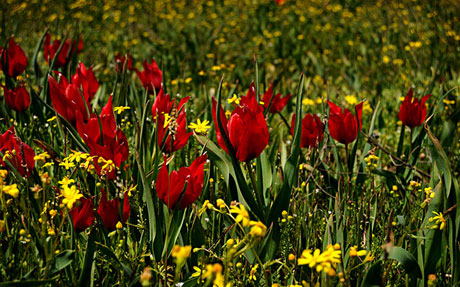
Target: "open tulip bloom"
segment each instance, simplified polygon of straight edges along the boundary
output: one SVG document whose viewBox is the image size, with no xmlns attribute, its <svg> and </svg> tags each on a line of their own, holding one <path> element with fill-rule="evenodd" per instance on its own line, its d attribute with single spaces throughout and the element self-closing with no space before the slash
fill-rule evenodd
<svg viewBox="0 0 460 287">
<path fill-rule="evenodd" d="M 144 88 L 150 92 L 148 93 L 153 93 L 155 89 L 158 93 L 162 85 L 162 72 L 159 68 L 155 60 L 154 61 L 153 59 L 151 64 L 144 60 L 143 65 L 144 69 L 141 73 L 136 67 L 135 70 Z"/>
<path fill-rule="evenodd" d="M 362 114 L 363 102 L 362 102 L 355 106 L 355 110 L 358 117 L 358 121 L 354 114 L 350 110 L 346 109 L 343 110 L 332 102 L 327 101 L 330 108 L 329 117 L 329 130 L 331 137 L 339 142 L 344 144 L 348 144 L 354 141 L 357 137 L 358 133 L 361 129 L 362 125 L 362 120 L 361 118 Z M 359 130 L 357 129 L 359 124 Z"/>
<path fill-rule="evenodd" d="M 76 125 L 77 118 L 81 116 L 85 122 L 88 120 L 88 110 L 91 102 L 98 89 L 99 85 L 97 80 L 94 75 L 92 68 L 86 69 L 83 63 L 80 63 L 77 68 L 75 74 L 73 75 L 71 84 L 60 72 L 55 72 L 58 77 L 57 81 L 53 76 L 48 75 L 50 94 L 52 104 L 57 113 L 63 117 L 74 126 Z"/>
<path fill-rule="evenodd" d="M 110 231 L 116 230 L 116 225 L 119 221 L 124 223 L 128 220 L 130 213 L 130 207 L 128 197 L 128 192 L 125 193 L 123 202 L 123 206 L 122 215 L 120 219 L 119 213 L 120 203 L 120 199 L 117 197 L 108 201 L 107 194 L 104 189 L 102 189 L 101 196 L 101 200 L 98 207 L 97 211 L 101 218 L 105 227 Z"/>
<path fill-rule="evenodd" d="M 156 185 L 157 196 L 171 209 L 178 207 L 182 210 L 197 200 L 202 192 L 204 175 L 204 165 L 207 159 L 207 155 L 202 155 L 194 160 L 189 167 L 182 167 L 177 171 L 172 171 L 170 175 L 166 164 L 167 160 L 164 156 L 164 162 L 162 167 L 159 172 Z M 185 184 L 187 186 L 184 191 Z"/>
<path fill-rule="evenodd" d="M 269 112 L 273 114 L 281 112 L 287 104 L 290 99 L 293 95 L 289 94 L 281 98 L 281 93 L 279 93 L 273 96 L 273 85 L 274 87 L 273 81 L 270 85 L 269 89 L 264 93 L 263 100 L 264 109 L 268 109 L 270 102 L 271 98 L 273 97 Z"/>
<path fill-rule="evenodd" d="M 324 126 L 320 119 L 319 119 L 317 115 L 314 115 L 307 113 L 301 122 L 301 148 L 305 148 L 308 147 L 313 148 L 317 146 L 322 141 L 323 137 Z M 296 116 L 297 115 L 293 114 L 291 122 L 291 135 L 294 136 L 294 132 Z"/>
<path fill-rule="evenodd" d="M 116 175 L 115 169 L 109 165 L 109 163 L 119 168 L 124 161 L 126 161 L 129 155 L 129 150 L 127 138 L 120 128 L 117 128 L 112 105 L 112 97 L 110 96 L 109 100 L 102 110 L 100 117 L 93 113 L 87 123 L 84 124 L 83 117 L 79 116 L 77 123 L 77 129 L 80 135 L 88 147 L 89 147 L 91 156 L 95 156 L 94 165 L 98 174 L 101 175 L 106 174 L 109 179 L 114 179 Z M 101 157 L 106 163 L 100 162 L 99 157 Z"/>
<path fill-rule="evenodd" d="M 5 74 L 11 77 L 16 77 L 24 72 L 27 66 L 28 62 L 27 58 L 24 51 L 22 49 L 14 40 L 14 37 L 11 37 L 9 42 L 7 50 L 0 46 L 0 57 L 3 59 L 0 63 L 1 68 L 4 73 Z"/>
<path fill-rule="evenodd" d="M 54 64 L 54 68 L 60 68 L 64 67 L 67 63 L 68 59 L 72 57 L 73 55 L 81 52 L 83 48 L 83 42 L 81 36 L 78 41 L 74 40 L 66 39 L 59 54 L 56 59 Z M 55 39 L 51 45 L 51 38 L 48 32 L 45 37 L 44 46 L 44 56 L 46 60 L 50 65 L 61 45 L 61 41 Z"/>
<path fill-rule="evenodd" d="M 413 92 L 412 87 L 406 96 L 403 101 L 400 107 L 399 113 L 398 115 L 403 124 L 411 128 L 422 125 L 426 117 L 427 112 L 426 108 L 425 103 L 429 98 L 432 94 L 425 95 L 420 101 L 416 98 L 413 97 Z"/>
<path fill-rule="evenodd" d="M 218 143 L 226 152 L 230 154 L 223 137 L 222 132 L 226 134 L 235 153 L 236 158 L 240 161 L 245 162 L 249 161 L 259 156 L 268 144 L 269 136 L 268 129 L 263 112 L 263 107 L 257 102 L 254 85 L 252 83 L 249 89 L 247 95 L 241 98 L 240 103 L 233 111 L 228 122 L 222 107 L 220 110 L 220 118 L 224 131 L 220 130 L 217 124 L 216 113 L 217 104 L 214 97 L 212 101 L 212 113 L 216 129 L 217 139 Z"/>
<path fill-rule="evenodd" d="M 152 107 L 152 114 L 153 120 L 157 123 L 156 128 L 158 140 L 158 144 L 165 152 L 170 153 L 182 149 L 187 143 L 189 138 L 192 134 L 192 132 L 187 133 L 186 130 L 187 125 L 186 120 L 186 114 L 184 109 L 184 105 L 189 99 L 189 97 L 185 97 L 180 101 L 178 107 L 176 102 L 170 99 L 170 95 L 164 93 L 163 89 L 161 89 L 155 100 L 155 101 Z"/>
<path fill-rule="evenodd" d="M 29 94 L 24 86 L 24 84 L 22 84 L 17 87 L 11 90 L 8 90 L 5 86 L 1 85 L 4 91 L 4 96 L 6 104 L 7 102 L 8 107 L 20 113 L 23 113 L 29 106 L 31 102 L 31 99 Z"/>
<path fill-rule="evenodd" d="M 79 205 L 74 207 L 70 212 L 70 213 L 75 231 L 79 232 L 83 231 L 94 223 L 95 215 L 93 209 L 92 199 L 80 198 L 79 201 Z"/>
<path fill-rule="evenodd" d="M 25 143 L 20 140 L 16 135 L 13 126 L 2 135 L 0 135 L 0 150 L 4 157 L 0 157 L 0 164 L 7 168 L 7 163 L 4 161 L 7 161 L 18 171 L 21 176 L 26 177 L 30 176 L 35 165 L 35 153 L 31 147 Z"/>
</svg>

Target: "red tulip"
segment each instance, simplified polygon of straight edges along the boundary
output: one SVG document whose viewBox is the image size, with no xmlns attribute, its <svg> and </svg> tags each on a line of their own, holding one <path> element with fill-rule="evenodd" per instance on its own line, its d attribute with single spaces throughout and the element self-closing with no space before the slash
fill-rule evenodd
<svg viewBox="0 0 460 287">
<path fill-rule="evenodd" d="M 183 98 L 180 102 L 178 107 L 176 102 L 170 100 L 170 94 L 164 94 L 163 88 L 161 89 L 155 100 L 155 101 L 152 107 L 152 116 L 157 125 L 158 139 L 158 143 L 162 150 L 168 153 L 176 151 L 184 147 L 188 141 L 189 138 L 192 134 L 192 132 L 187 133 L 186 130 L 187 125 L 186 122 L 186 114 L 183 105 L 188 101 L 189 97 Z M 171 125 L 173 128 L 173 136 L 171 136 Z M 178 115 L 176 114 L 180 111 Z"/>
<path fill-rule="evenodd" d="M 312 148 L 317 146 L 321 142 L 323 138 L 323 134 L 324 126 L 320 120 L 317 115 L 312 115 L 308 113 L 304 117 L 301 122 L 301 148 L 311 147 Z M 291 122 L 291 135 L 294 136 L 294 132 L 296 117 L 294 113 Z"/>
<path fill-rule="evenodd" d="M 94 223 L 95 216 L 93 208 L 93 204 L 91 198 L 87 199 L 83 198 L 79 199 L 80 203 L 79 205 L 74 207 L 70 212 L 70 213 L 75 231 L 79 232 L 83 231 Z"/>
<path fill-rule="evenodd" d="M 127 160 L 129 153 L 128 141 L 124 133 L 118 128 L 117 128 L 112 106 L 112 97 L 110 97 L 108 103 L 103 107 L 100 118 L 96 114 L 92 114 L 86 125 L 81 116 L 77 120 L 77 129 L 80 135 L 89 148 L 91 156 L 96 156 L 94 163 L 96 170 L 99 175 L 107 175 L 109 179 L 114 179 L 116 175 L 115 169 L 110 167 L 112 164 L 119 168 L 123 162 Z M 111 161 L 105 170 L 104 167 L 107 163 L 107 161 Z M 101 156 L 106 162 L 99 162 Z"/>
<path fill-rule="evenodd" d="M 126 66 L 127 70 L 132 70 L 132 65 L 133 59 L 131 55 L 125 56 L 127 55 L 121 56 L 118 52 L 115 56 L 115 71 L 119 73 L 120 73 L 123 71 L 123 67 L 125 64 L 126 58 L 127 60 Z"/>
<path fill-rule="evenodd" d="M 69 58 L 71 58 L 74 53 L 80 53 L 83 48 L 83 44 L 81 36 L 79 37 L 78 45 L 76 40 L 71 41 L 69 38 L 64 43 L 62 48 L 54 64 L 54 68 L 60 68 L 65 66 Z M 54 58 L 56 53 L 61 45 L 61 41 L 55 39 L 51 45 L 50 35 L 47 33 L 45 37 L 44 50 L 44 55 L 45 59 L 49 64 Z"/>
<path fill-rule="evenodd" d="M 140 72 L 136 67 L 135 69 L 137 74 L 145 89 L 147 89 L 151 94 L 155 89 L 155 91 L 159 91 L 162 85 L 162 72 L 159 68 L 155 60 L 153 60 L 151 64 L 149 64 L 144 60 L 143 64 L 144 70 L 145 71 Z"/>
<path fill-rule="evenodd" d="M 89 104 L 93 98 L 98 90 L 99 84 L 97 80 L 91 67 L 87 69 L 83 63 L 79 63 L 77 67 L 76 71 L 72 78 L 72 84 L 76 86 L 80 90 L 81 90 L 84 97 Z"/>
<path fill-rule="evenodd" d="M 0 150 L 3 154 L 3 158 L 0 157 L 0 163 L 5 167 L 7 167 L 7 163 L 3 160 L 7 160 L 23 177 L 29 177 L 33 170 L 35 163 L 35 159 L 34 161 L 35 154 L 32 148 L 28 145 L 20 140 L 16 135 L 13 126 L 2 135 L 0 135 Z"/>
<path fill-rule="evenodd" d="M 68 81 L 61 73 L 57 73 L 59 82 L 50 75 L 48 75 L 49 87 L 50 95 L 53 106 L 57 113 L 63 117 L 75 127 L 77 117 L 82 116 L 85 122 L 88 118 L 88 112 L 86 107 L 90 108 L 90 104 L 87 100 L 86 105 L 80 93 L 80 89 L 77 85 L 71 84 Z"/>
<path fill-rule="evenodd" d="M 110 231 L 116 230 L 116 225 L 119 221 L 123 223 L 126 222 L 129 217 L 130 211 L 130 207 L 128 199 L 128 193 L 126 192 L 124 196 L 124 201 L 122 213 L 122 218 L 119 217 L 119 211 L 120 201 L 118 197 L 109 201 L 107 198 L 107 195 L 104 189 L 102 189 L 101 200 L 97 211 L 101 218 L 105 227 Z"/>
<path fill-rule="evenodd" d="M 225 132 L 229 139 L 237 158 L 241 161 L 249 161 L 259 156 L 264 149 L 268 145 L 269 135 L 267 125 L 263 113 L 263 109 L 256 100 L 254 85 L 252 83 L 246 96 L 241 98 L 240 105 L 236 107 L 232 113 L 228 122 L 222 109 L 220 109 L 220 118 Z M 220 129 L 217 125 L 216 114 L 216 102 L 213 97 L 212 112 L 213 110 L 213 117 L 216 127 L 217 139 L 220 146 L 228 153 L 228 150 L 223 139 Z"/>
<path fill-rule="evenodd" d="M 14 90 L 9 90 L 4 86 L 2 85 L 4 92 L 4 94 L 5 100 L 9 108 L 21 113 L 23 112 L 29 107 L 31 100 L 30 96 L 26 89 L 25 90 L 24 84 L 21 84 L 20 86 L 13 89 Z"/>
<path fill-rule="evenodd" d="M 358 132 L 358 122 L 353 114 L 347 109 L 343 110 L 332 102 L 328 101 L 328 104 L 330 108 L 329 117 L 329 130 L 331 137 L 343 144 L 348 144 L 352 142 L 356 139 Z M 361 118 L 362 112 L 363 102 L 362 102 L 354 107 L 359 120 L 359 132 L 362 126 L 362 122 Z"/>
<path fill-rule="evenodd" d="M 281 93 L 279 93 L 274 96 L 273 97 L 272 103 L 269 112 L 273 114 L 281 112 L 287 104 L 292 95 L 289 94 L 282 98 L 281 97 Z M 269 88 L 264 94 L 263 99 L 264 109 L 268 109 L 273 93 L 273 84 L 272 82 Z"/>
<path fill-rule="evenodd" d="M 3 57 L 3 62 L 0 63 L 1 68 L 3 72 L 11 77 L 16 77 L 21 74 L 25 71 L 28 63 L 27 57 L 21 47 L 14 41 L 14 37 L 11 37 L 9 41 L 8 47 L 6 51 L 3 47 L 0 47 L 0 57 Z"/>
<path fill-rule="evenodd" d="M 170 209 L 174 209 L 179 203 L 179 208 L 182 210 L 197 200 L 201 193 L 203 188 L 204 167 L 207 157 L 206 155 L 202 155 L 194 160 L 190 166 L 191 167 L 182 167 L 177 171 L 172 171 L 170 175 L 169 175 L 165 156 L 163 166 L 160 170 L 158 176 L 156 186 L 157 195 Z M 184 193 L 184 186 L 187 181 L 187 187 Z"/>
<path fill-rule="evenodd" d="M 426 117 L 427 113 L 425 103 L 431 95 L 431 94 L 426 95 L 422 97 L 421 101 L 413 97 L 413 92 L 412 87 L 404 99 L 400 107 L 399 115 L 399 119 L 401 120 L 403 124 L 412 128 L 422 125 Z"/>
</svg>

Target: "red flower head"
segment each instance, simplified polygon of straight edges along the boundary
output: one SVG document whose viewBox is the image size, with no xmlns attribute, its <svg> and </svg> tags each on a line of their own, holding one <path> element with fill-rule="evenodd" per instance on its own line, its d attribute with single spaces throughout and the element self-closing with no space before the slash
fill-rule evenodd
<svg viewBox="0 0 460 287">
<path fill-rule="evenodd" d="M 352 142 L 356 139 L 358 132 L 358 122 L 353 114 L 347 109 L 343 110 L 332 102 L 328 101 L 328 104 L 330 108 L 329 117 L 329 130 L 331 137 L 343 144 L 348 144 Z M 362 126 L 362 122 L 361 118 L 362 112 L 363 102 L 362 102 L 354 107 L 358 116 L 359 122 L 359 132 Z"/>
<path fill-rule="evenodd" d="M 189 97 L 183 98 L 180 102 L 178 107 L 176 102 L 170 100 L 170 94 L 164 94 L 163 88 L 161 89 L 155 100 L 155 101 L 152 107 L 152 116 L 157 125 L 158 139 L 158 143 L 162 150 L 168 153 L 176 151 L 184 147 L 188 141 L 189 138 L 192 134 L 192 132 L 186 133 L 186 114 L 183 106 L 189 99 Z M 171 137 L 170 130 L 170 124 L 174 127 L 175 132 L 173 137 Z"/>
<path fill-rule="evenodd" d="M 136 67 L 135 69 L 137 74 L 145 89 L 147 89 L 152 94 L 154 90 L 159 91 L 162 85 L 162 72 L 159 68 L 155 60 L 153 60 L 151 64 L 148 64 L 148 62 L 144 60 L 143 64 L 144 70 L 145 71 L 140 72 Z"/>
<path fill-rule="evenodd" d="M 246 96 L 241 98 L 240 105 L 236 107 L 232 113 L 228 122 L 222 109 L 220 109 L 220 117 L 225 133 L 228 137 L 237 157 L 240 161 L 249 161 L 259 156 L 264 149 L 268 145 L 269 135 L 267 125 L 263 113 L 263 109 L 257 102 L 255 94 L 254 84 L 252 83 Z M 220 130 L 217 125 L 216 114 L 216 107 L 217 103 L 213 97 L 212 112 L 213 110 L 213 117 L 216 128 L 217 139 L 220 146 L 228 153 L 228 150 L 226 146 Z"/>
<path fill-rule="evenodd" d="M 16 77 L 24 72 L 27 66 L 28 62 L 27 58 L 24 52 L 20 46 L 14 41 L 14 37 L 11 37 L 9 41 L 8 47 L 6 51 L 3 47 L 0 47 L 0 57 L 3 57 L 3 62 L 0 63 L 3 72 L 11 77 Z"/>
<path fill-rule="evenodd" d="M 282 98 L 281 97 L 281 93 L 277 93 L 273 98 L 271 106 L 269 112 L 273 114 L 281 112 L 287 104 L 292 95 L 289 94 Z M 263 99 L 264 109 L 268 109 L 273 93 L 273 83 L 271 83 L 269 88 L 264 94 Z"/>
<path fill-rule="evenodd" d="M 88 199 L 82 198 L 79 200 L 80 204 L 72 209 L 70 213 L 75 231 L 79 232 L 83 231 L 90 226 L 91 226 L 94 221 L 95 217 L 94 211 L 93 208 L 93 204 L 91 198 Z"/>
<path fill-rule="evenodd" d="M 18 112 L 22 113 L 29 107 L 31 100 L 30 96 L 26 89 L 25 90 L 24 84 L 21 84 L 20 86 L 13 89 L 14 90 L 9 90 L 4 86 L 2 85 L 4 91 L 4 95 L 6 103 L 7 103 L 8 107 Z"/>
<path fill-rule="evenodd" d="M 281 6 L 285 4 L 286 0 L 275 0 L 279 6 Z"/>
<path fill-rule="evenodd" d="M 203 188 L 204 167 L 207 157 L 206 155 L 202 155 L 194 160 L 190 166 L 191 167 L 181 167 L 178 171 L 174 171 L 169 175 L 167 166 L 166 165 L 166 157 L 164 157 L 164 163 L 162 168 L 160 169 L 157 180 L 156 189 L 158 197 L 171 209 L 175 208 L 179 204 L 179 208 L 182 210 L 197 200 L 201 193 Z M 184 186 L 187 181 L 187 187 L 184 193 Z"/>
<path fill-rule="evenodd" d="M 118 53 L 115 56 L 115 71 L 119 73 L 120 73 L 123 71 L 123 67 L 127 57 L 127 61 L 126 65 L 127 70 L 132 70 L 132 65 L 133 59 L 131 55 L 128 55 L 126 58 L 126 55 L 122 56 Z"/>
<path fill-rule="evenodd" d="M 83 44 L 81 36 L 78 41 L 78 45 L 76 40 L 71 41 L 69 38 L 64 43 L 62 48 L 54 64 L 54 68 L 61 68 L 65 66 L 69 58 L 71 58 L 74 53 L 80 53 L 83 48 Z M 45 60 L 49 63 L 52 61 L 62 42 L 56 39 L 55 39 L 51 45 L 50 35 L 47 33 L 45 37 L 44 50 L 44 54 Z"/>
<path fill-rule="evenodd" d="M 124 196 L 124 201 L 122 215 L 121 220 L 119 216 L 119 211 L 120 201 L 118 197 L 109 201 L 107 198 L 107 194 L 103 188 L 102 191 L 101 200 L 97 211 L 101 218 L 105 227 L 110 231 L 116 230 L 116 224 L 120 221 L 123 223 L 125 223 L 129 217 L 130 213 L 130 207 L 128 199 L 128 193 L 126 192 Z"/>
<path fill-rule="evenodd" d="M 412 87 L 404 99 L 400 107 L 399 115 L 399 119 L 401 120 L 403 124 L 412 128 L 422 125 L 426 117 L 427 113 L 425 103 L 431 95 L 431 94 L 426 95 L 422 97 L 421 101 L 413 97 L 413 92 Z"/>
<path fill-rule="evenodd" d="M 129 153 L 128 141 L 124 133 L 118 128 L 117 128 L 112 106 L 112 97 L 110 97 L 108 103 L 103 107 L 100 118 L 96 114 L 92 114 L 86 125 L 83 121 L 82 117 L 79 117 L 77 121 L 77 129 L 80 135 L 89 148 L 91 156 L 96 156 L 94 163 L 96 170 L 99 175 L 107 175 L 109 179 L 114 179 L 116 175 L 115 166 L 119 168 L 123 162 L 127 160 Z"/>
<path fill-rule="evenodd" d="M 98 90 L 99 84 L 97 80 L 91 67 L 87 69 L 83 63 L 79 63 L 77 67 L 76 71 L 72 78 L 72 84 L 76 86 L 80 90 L 81 90 L 86 101 L 90 103 L 93 98 Z"/>
<path fill-rule="evenodd" d="M 35 159 L 34 161 L 35 154 L 32 148 L 28 145 L 20 140 L 15 134 L 14 127 L 9 128 L 3 135 L 0 135 L 0 150 L 3 154 L 3 158 L 0 157 L 0 163 L 5 167 L 7 167 L 7 163 L 3 160 L 7 160 L 23 177 L 29 177 L 33 170 L 35 163 Z"/>
<path fill-rule="evenodd" d="M 324 126 L 320 120 L 317 115 L 312 115 L 308 113 L 304 117 L 301 122 L 301 148 L 311 147 L 312 148 L 317 146 L 322 141 L 323 137 Z M 294 136 L 294 132 L 296 117 L 294 113 L 291 122 L 291 135 Z"/>
<path fill-rule="evenodd" d="M 88 101 L 85 103 L 80 93 L 80 88 L 74 84 L 70 84 L 66 78 L 60 73 L 57 73 L 59 82 L 50 75 L 48 75 L 49 87 L 51 100 L 54 108 L 58 114 L 59 114 L 72 124 L 74 127 L 79 116 L 83 117 L 85 122 L 88 118 L 88 112 L 85 106 L 91 107 Z"/>
</svg>

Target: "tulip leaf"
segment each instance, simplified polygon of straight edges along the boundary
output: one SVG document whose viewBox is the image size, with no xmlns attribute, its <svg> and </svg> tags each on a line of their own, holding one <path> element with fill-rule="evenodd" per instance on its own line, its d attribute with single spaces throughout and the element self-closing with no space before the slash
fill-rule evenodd
<svg viewBox="0 0 460 287">
<path fill-rule="evenodd" d="M 289 204 L 290 197 L 293 186 L 296 183 L 298 174 L 298 163 L 300 152 L 301 123 L 301 116 L 302 96 L 304 84 L 304 75 L 302 74 L 300 79 L 297 96 L 296 105 L 296 121 L 295 128 L 294 137 L 291 150 L 291 154 L 286 163 L 284 170 L 284 181 L 280 192 L 276 198 L 271 208 L 268 218 L 268 223 L 275 222 L 280 215 L 282 211 L 287 209 Z"/>
<path fill-rule="evenodd" d="M 431 150 L 431 154 L 434 162 L 436 162 L 439 169 L 441 170 L 444 177 L 444 182 L 447 198 L 451 195 L 450 194 L 452 183 L 452 173 L 450 167 L 452 166 L 441 144 L 437 138 L 433 135 L 428 125 L 425 123 L 425 129 L 427 133 L 429 138 L 433 144 Z"/>
<path fill-rule="evenodd" d="M 204 147 L 207 152 L 208 158 L 215 164 L 216 164 L 219 170 L 222 174 L 224 179 L 228 187 L 230 173 L 234 178 L 235 176 L 231 161 L 226 155 L 224 151 L 223 151 L 213 142 L 206 137 L 201 135 L 195 134 L 195 136 L 199 143 Z"/>
<path fill-rule="evenodd" d="M 147 207 L 148 221 L 149 241 L 152 246 L 151 250 L 153 253 L 153 246 L 156 234 L 156 218 L 153 201 L 151 187 L 146 178 L 144 170 L 140 162 L 139 153 L 135 151 L 136 156 L 136 160 L 143 188 L 143 195 L 142 197 Z"/>
<path fill-rule="evenodd" d="M 0 287 L 20 286 L 26 286 L 24 287 L 31 286 L 29 287 L 39 286 L 48 285 L 57 281 L 60 276 L 58 275 L 54 277 L 49 279 L 43 280 L 36 280 L 20 281 L 16 281 L 4 282 L 0 283 Z"/>
<path fill-rule="evenodd" d="M 389 248 L 388 252 L 389 254 L 389 258 L 397 260 L 403 267 L 408 275 L 412 276 L 416 276 L 416 277 L 421 279 L 422 275 L 420 267 L 417 262 L 416 258 L 410 253 L 406 250 L 402 248 L 397 246 L 392 246 L 394 247 Z"/>
<path fill-rule="evenodd" d="M 180 231 L 184 222 L 186 213 L 185 211 L 177 209 L 173 211 L 171 222 L 169 226 L 169 230 L 167 232 L 167 237 L 165 243 L 165 247 L 168 247 L 164 249 L 163 248 L 163 252 L 162 256 L 164 256 L 166 252 L 170 252 L 171 251 L 179 236 L 180 235 Z"/>
<path fill-rule="evenodd" d="M 53 274 L 60 271 L 68 266 L 72 263 L 75 251 L 76 250 L 66 250 L 61 252 L 54 258 L 54 262 L 49 274 Z"/>
<path fill-rule="evenodd" d="M 361 287 L 375 287 L 382 286 L 382 260 L 378 260 L 378 261 L 371 265 L 369 269 L 366 273 L 363 281 L 361 285 Z"/>
<path fill-rule="evenodd" d="M 80 274 L 78 286 L 87 286 L 91 285 L 90 283 L 92 277 L 91 274 L 91 270 L 94 262 L 94 258 L 97 248 L 95 241 L 97 233 L 97 229 L 93 228 L 90 234 L 89 233 L 83 264 L 82 270 Z"/>
<path fill-rule="evenodd" d="M 37 44 L 33 55 L 32 62 L 34 66 L 34 70 L 37 83 L 37 87 L 39 85 L 40 75 L 41 73 L 39 65 L 37 60 L 38 56 L 39 53 L 45 37 L 48 32 L 48 28 L 47 27 L 41 36 Z"/>
</svg>

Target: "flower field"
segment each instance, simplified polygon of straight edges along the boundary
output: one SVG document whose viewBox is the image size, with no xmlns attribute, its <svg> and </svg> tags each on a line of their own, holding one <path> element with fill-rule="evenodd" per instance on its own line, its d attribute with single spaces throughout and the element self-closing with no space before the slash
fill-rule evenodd
<svg viewBox="0 0 460 287">
<path fill-rule="evenodd" d="M 174 1 L 68 0 L 4 0 L 0 5 L 0 286 L 273 286 L 460 286 L 460 132 L 460 3 L 449 0 L 430 1 L 280 0 L 178 0 Z"/>
</svg>

